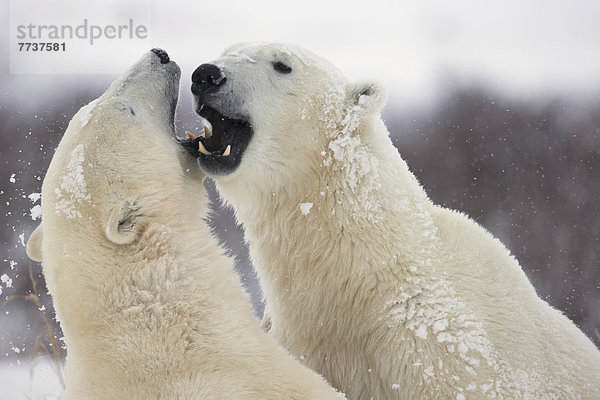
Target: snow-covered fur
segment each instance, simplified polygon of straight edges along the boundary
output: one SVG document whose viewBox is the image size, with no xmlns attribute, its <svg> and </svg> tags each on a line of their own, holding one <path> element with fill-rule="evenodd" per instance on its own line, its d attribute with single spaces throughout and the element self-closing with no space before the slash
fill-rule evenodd
<svg viewBox="0 0 600 400">
<path fill-rule="evenodd" d="M 203 186 L 196 183 L 204 177 L 173 137 L 173 115 L 178 96 L 179 68 L 174 62 L 162 64 L 156 54 L 149 52 L 98 99 L 80 110 L 72 120 L 55 154 L 43 183 L 43 222 L 30 239 L 27 247 L 30 257 L 42 261 L 44 272 L 64 334 L 68 351 L 65 398 L 69 400 L 230 399 L 332 399 L 340 397 L 322 378 L 295 360 L 261 329 L 229 257 L 224 255 L 203 219 L 208 208 Z"/>
<path fill-rule="evenodd" d="M 538 297 L 518 263 L 492 234 L 463 214 L 434 205 L 393 146 L 379 114 L 386 97 L 383 88 L 373 83 L 350 83 L 330 63 L 297 47 L 277 44 L 237 44 L 212 63 L 220 67 L 226 80 L 210 101 L 249 116 L 254 133 L 239 167 L 229 175 L 213 176 L 223 199 L 232 206 L 243 227 L 267 302 L 265 322 L 272 335 L 293 354 L 353 399 L 592 399 L 600 397 L 600 353 L 590 340 L 567 318 Z M 292 69 L 286 73 L 276 70 L 277 61 Z"/>
</svg>

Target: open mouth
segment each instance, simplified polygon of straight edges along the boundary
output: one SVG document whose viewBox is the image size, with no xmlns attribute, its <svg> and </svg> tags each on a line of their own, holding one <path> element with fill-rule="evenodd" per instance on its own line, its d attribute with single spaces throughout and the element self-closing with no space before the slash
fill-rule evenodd
<svg viewBox="0 0 600 400">
<path fill-rule="evenodd" d="M 197 158 L 200 165 L 207 173 L 215 175 L 226 175 L 231 173 L 239 166 L 243 154 L 252 136 L 253 132 L 250 122 L 245 120 L 229 118 L 210 106 L 202 105 L 197 110 L 198 115 L 204 119 L 204 130 L 198 135 L 186 131 L 188 138 L 181 142 L 185 149 Z"/>
</svg>

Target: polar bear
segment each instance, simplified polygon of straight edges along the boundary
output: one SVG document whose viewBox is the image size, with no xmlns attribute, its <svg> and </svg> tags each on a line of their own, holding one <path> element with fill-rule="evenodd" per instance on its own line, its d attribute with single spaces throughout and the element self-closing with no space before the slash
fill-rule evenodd
<svg viewBox="0 0 600 400">
<path fill-rule="evenodd" d="M 386 99 L 384 88 L 374 83 L 351 83 L 327 61 L 295 46 L 282 44 L 241 44 L 232 46 L 213 62 L 198 66 L 191 79 L 196 111 L 207 125 L 212 125 L 212 134 L 185 145 L 197 157 L 199 166 L 213 178 L 224 201 L 233 207 L 238 221 L 243 224 L 246 240 L 266 298 L 266 326 L 283 346 L 352 399 L 593 399 L 600 394 L 600 351 L 570 320 L 539 298 L 515 259 L 497 239 L 465 215 L 433 204 L 392 144 L 379 112 Z"/>
<path fill-rule="evenodd" d="M 180 69 L 163 50 L 155 49 L 146 54 L 111 86 L 101 97 L 80 110 L 72 120 L 53 158 L 43 184 L 43 222 L 32 235 L 26 247 L 31 258 L 42 261 L 44 272 L 64 334 L 68 351 L 65 399 L 144 399 L 339 399 L 339 395 L 319 376 L 295 360 L 261 329 L 229 257 L 225 256 L 203 220 L 207 210 L 207 199 L 201 185 L 192 185 L 203 176 L 173 135 L 174 113 L 178 97 Z"/>
</svg>

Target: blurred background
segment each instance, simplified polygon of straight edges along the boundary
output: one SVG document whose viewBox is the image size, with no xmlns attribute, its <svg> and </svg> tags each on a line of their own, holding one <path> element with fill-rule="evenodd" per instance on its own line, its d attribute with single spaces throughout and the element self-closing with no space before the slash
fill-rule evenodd
<svg viewBox="0 0 600 400">
<path fill-rule="evenodd" d="M 465 212 L 502 240 L 517 258 L 541 297 L 566 314 L 599 346 L 595 330 L 600 328 L 600 46 L 600 3 L 594 0 L 468 1 L 347 1 L 338 3 L 310 0 L 288 4 L 263 0 L 252 1 L 188 2 L 180 0 L 167 2 L 149 1 L 151 45 L 164 48 L 182 68 L 182 86 L 177 118 L 178 133 L 200 128 L 192 112 L 189 79 L 196 66 L 217 57 L 226 46 L 239 41 L 281 41 L 299 44 L 331 60 L 353 80 L 378 80 L 388 88 L 389 98 L 383 114 L 394 143 L 435 202 Z M 78 109 L 101 94 L 116 75 L 58 74 L 46 75 L 11 75 L 8 32 L 0 38 L 0 201 L 2 205 L 0 237 L 0 399 L 52 398 L 61 388 L 51 360 L 31 364 L 34 357 L 55 350 L 60 357 L 62 341 L 39 264 L 28 261 L 23 244 L 40 220 L 32 218 L 45 171 L 70 119 Z M 211 224 L 237 261 L 238 270 L 253 299 L 257 315 L 261 315 L 263 306 L 241 231 L 232 218 L 231 210 L 220 207 L 211 182 L 206 182 L 216 206 Z M 106 52 L 105 63 L 118 59 L 133 63 L 141 54 Z M 136 13 L 124 1 L 118 6 L 106 6 L 106 15 Z M 0 4 L 0 23 L 9 26 L 9 2 Z M 82 12 L 72 0 L 73 7 L 57 7 L 56 13 Z M 43 318 L 48 318 L 54 332 L 49 334 Z"/>
</svg>

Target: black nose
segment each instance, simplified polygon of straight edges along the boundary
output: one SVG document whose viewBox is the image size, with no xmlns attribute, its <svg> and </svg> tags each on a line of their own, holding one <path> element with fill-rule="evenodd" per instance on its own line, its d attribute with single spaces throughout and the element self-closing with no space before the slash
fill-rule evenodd
<svg viewBox="0 0 600 400">
<path fill-rule="evenodd" d="M 161 64 L 165 64 L 169 62 L 170 60 L 168 53 L 164 50 L 159 48 L 154 48 L 150 50 L 160 58 Z"/>
<path fill-rule="evenodd" d="M 222 71 L 218 66 L 211 64 L 202 64 L 192 73 L 192 93 L 196 95 L 200 94 L 200 92 L 205 92 L 212 89 L 215 89 L 225 83 L 226 79 Z"/>
</svg>

